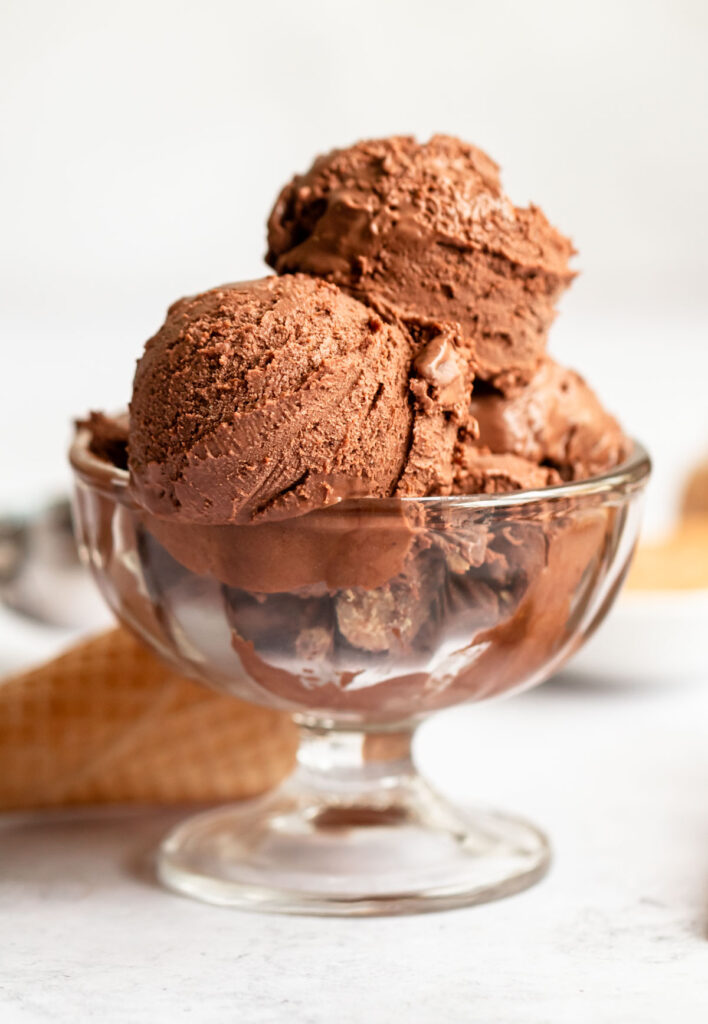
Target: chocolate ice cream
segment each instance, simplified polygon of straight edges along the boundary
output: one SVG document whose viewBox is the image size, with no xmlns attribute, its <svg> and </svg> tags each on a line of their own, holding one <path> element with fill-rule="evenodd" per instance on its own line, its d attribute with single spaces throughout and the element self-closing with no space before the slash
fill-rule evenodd
<svg viewBox="0 0 708 1024">
<path fill-rule="evenodd" d="M 450 331 L 474 374 L 503 388 L 529 380 L 542 357 L 557 298 L 575 276 L 567 264 L 573 252 L 571 243 L 552 227 L 538 207 L 516 208 L 502 191 L 497 165 L 483 151 L 450 137 L 439 134 L 423 145 L 408 136 L 363 142 L 319 157 L 307 173 L 296 176 L 282 191 L 269 218 L 267 260 L 279 273 L 304 272 L 328 279 L 414 333 L 438 324 Z"/>
<path fill-rule="evenodd" d="M 479 426 L 478 444 L 493 453 L 502 453 L 522 458 L 536 465 L 553 467 L 564 480 L 579 480 L 605 472 L 627 457 L 630 446 L 618 423 L 602 406 L 594 393 L 580 375 L 546 357 L 527 386 L 506 395 L 490 387 L 475 385 L 469 410 Z"/>
<path fill-rule="evenodd" d="M 484 449 L 475 444 L 463 443 L 458 450 L 454 474 L 455 494 L 494 494 L 525 490 L 535 490 L 561 483 L 559 475 L 554 469 L 510 453 L 494 453 Z"/>
<path fill-rule="evenodd" d="M 452 455 L 458 431 L 468 414 L 463 362 L 445 334 L 433 331 L 417 345 L 397 327 L 331 284 L 308 276 L 297 275 L 224 286 L 173 304 L 162 328 L 148 343 L 137 368 L 130 411 L 129 463 L 134 494 L 146 510 L 174 521 L 215 525 L 292 517 L 352 497 L 444 492 L 450 490 Z"/>
<path fill-rule="evenodd" d="M 148 343 L 137 368 L 130 410 L 129 463 L 134 494 L 147 511 L 179 521 L 215 524 L 247 522 L 260 517 L 285 518 L 353 495 L 390 495 L 403 469 L 412 418 L 408 402 L 409 345 L 402 333 L 330 284 L 301 275 L 226 286 L 174 303 L 162 328 Z"/>
<path fill-rule="evenodd" d="M 580 376 L 552 361 L 545 348 L 558 296 L 572 280 L 572 245 L 552 227 L 537 207 L 515 208 L 500 187 L 498 168 L 482 151 L 444 135 L 421 144 L 406 136 L 363 143 L 330 153 L 285 187 L 269 219 L 269 262 L 279 276 L 214 289 L 173 304 L 160 331 L 148 342 L 136 372 L 128 426 L 94 415 L 88 424 L 93 454 L 122 468 L 127 442 L 131 512 L 121 523 L 140 552 L 138 569 L 128 558 L 114 574 L 129 609 L 187 606 L 198 579 L 200 610 L 208 609 L 225 678 L 245 678 L 286 707 L 366 715 L 369 720 L 389 721 L 513 686 L 567 650 L 583 600 L 621 532 L 614 509 L 539 496 L 522 508 L 470 502 L 430 503 L 417 499 L 537 490 L 603 473 L 629 455 L 629 441 Z M 188 642 L 179 616 L 173 629 L 168 616 L 160 625 L 189 658 L 205 622 Z"/>
</svg>

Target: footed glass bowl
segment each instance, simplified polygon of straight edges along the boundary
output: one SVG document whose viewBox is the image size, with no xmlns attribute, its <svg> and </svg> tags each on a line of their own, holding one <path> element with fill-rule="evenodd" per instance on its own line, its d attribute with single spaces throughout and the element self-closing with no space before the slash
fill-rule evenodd
<svg viewBox="0 0 708 1024">
<path fill-rule="evenodd" d="M 153 518 L 132 501 L 127 473 L 90 453 L 88 431 L 79 430 L 70 454 L 76 480 L 76 518 L 80 546 L 109 605 L 128 628 L 181 672 L 248 701 L 290 711 L 302 731 L 296 771 L 279 789 L 254 801 L 207 811 L 180 824 L 163 842 L 158 859 L 159 877 L 172 889 L 215 903 L 277 911 L 360 915 L 441 909 L 486 901 L 523 889 L 544 875 L 550 860 L 546 836 L 525 821 L 489 810 L 453 808 L 417 774 L 409 753 L 415 726 L 432 712 L 464 701 L 488 699 L 542 682 L 576 650 L 604 617 L 623 581 L 637 536 L 642 492 L 651 470 L 647 455 L 638 443 L 626 463 L 604 476 L 529 493 L 418 499 L 360 499 L 292 519 L 255 525 L 202 527 Z"/>
</svg>

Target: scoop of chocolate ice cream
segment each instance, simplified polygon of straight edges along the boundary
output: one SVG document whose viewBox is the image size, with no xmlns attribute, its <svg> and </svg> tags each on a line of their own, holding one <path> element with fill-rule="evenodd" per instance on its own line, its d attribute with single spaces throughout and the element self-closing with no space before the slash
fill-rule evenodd
<svg viewBox="0 0 708 1024">
<path fill-rule="evenodd" d="M 402 332 L 332 285 L 303 275 L 226 286 L 174 303 L 161 330 L 149 341 L 137 368 L 130 410 L 129 463 L 133 491 L 141 505 L 150 512 L 179 521 L 222 524 L 296 515 L 347 497 L 391 495 L 405 467 L 412 417 L 409 395 L 410 343 Z"/>
<path fill-rule="evenodd" d="M 464 363 L 446 329 L 431 328 L 414 339 L 332 284 L 302 274 L 226 286 L 174 303 L 161 330 L 149 341 L 137 368 L 130 411 L 129 464 L 134 495 L 147 511 L 176 521 L 218 525 L 294 517 L 350 497 L 449 493 L 452 486 L 452 458 L 459 428 L 468 418 L 469 391 Z"/>
<path fill-rule="evenodd" d="M 623 460 L 629 454 L 630 444 L 617 421 L 605 409 L 580 375 L 546 358 L 527 385 L 506 396 L 496 389 L 475 387 L 470 408 L 479 430 L 478 444 L 493 453 L 527 460 L 535 465 L 555 468 L 564 480 L 578 480 L 605 472 Z"/>
<path fill-rule="evenodd" d="M 434 324 L 452 330 L 474 373 L 505 388 L 530 378 L 545 350 L 546 332 L 554 316 L 555 301 L 574 276 L 567 263 L 573 252 L 571 243 L 557 232 L 537 207 L 516 208 L 502 192 L 497 165 L 482 151 L 449 136 L 437 135 L 424 145 L 407 136 L 365 142 L 319 157 L 307 173 L 295 177 L 282 191 L 269 218 L 267 260 L 279 273 L 304 272 L 331 280 L 387 317 L 403 323 L 413 334 Z"/>
</svg>

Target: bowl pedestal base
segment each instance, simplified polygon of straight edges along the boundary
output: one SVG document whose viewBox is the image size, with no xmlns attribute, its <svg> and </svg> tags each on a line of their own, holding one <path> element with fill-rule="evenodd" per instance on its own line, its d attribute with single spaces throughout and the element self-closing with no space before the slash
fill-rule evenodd
<svg viewBox="0 0 708 1024">
<path fill-rule="evenodd" d="M 348 732 L 301 721 L 302 740 L 296 770 L 276 791 L 254 800 L 204 812 L 177 826 L 163 841 L 158 858 L 158 876 L 170 889 L 207 902 L 255 910 L 324 915 L 362 916 L 411 913 L 461 907 L 504 897 L 532 885 L 546 874 L 550 860 L 549 844 L 542 832 L 524 821 L 489 810 L 458 809 L 439 796 L 418 774 L 410 757 L 410 732 L 378 733 Z"/>
</svg>

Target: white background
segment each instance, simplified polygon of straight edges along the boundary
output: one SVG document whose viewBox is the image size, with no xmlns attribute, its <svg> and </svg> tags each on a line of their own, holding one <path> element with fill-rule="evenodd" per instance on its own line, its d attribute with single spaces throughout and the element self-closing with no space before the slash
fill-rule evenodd
<svg viewBox="0 0 708 1024">
<path fill-rule="evenodd" d="M 582 275 L 564 301 L 550 344 L 557 357 L 582 369 L 631 430 L 651 444 L 658 463 L 649 524 L 667 519 L 684 469 L 708 446 L 705 338 L 708 321 L 708 131 L 708 5 L 698 0 L 556 0 L 476 2 L 384 0 L 239 3 L 234 0 L 125 0 L 119 4 L 82 0 L 5 0 L 0 15 L 0 203 L 0 320 L 4 372 L 0 378 L 1 494 L 61 481 L 69 419 L 91 407 L 120 407 L 128 398 L 134 362 L 173 298 L 223 282 L 263 274 L 264 220 L 280 185 L 321 150 L 383 133 L 451 131 L 482 146 L 502 164 L 507 189 L 518 204 L 534 199 L 577 244 Z"/>
</svg>

